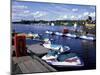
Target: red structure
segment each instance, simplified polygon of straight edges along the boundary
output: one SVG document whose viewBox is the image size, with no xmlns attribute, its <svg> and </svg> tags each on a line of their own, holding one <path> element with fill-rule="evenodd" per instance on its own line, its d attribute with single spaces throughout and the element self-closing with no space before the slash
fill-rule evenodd
<svg viewBox="0 0 100 75">
<path fill-rule="evenodd" d="M 15 35 L 14 38 L 14 42 L 15 50 L 15 54 L 18 58 L 19 57 L 27 55 L 26 44 L 26 39 L 25 35 Z"/>
<path fill-rule="evenodd" d="M 63 30 L 63 34 L 65 34 L 69 32 L 70 31 L 66 28 L 64 29 Z"/>
</svg>

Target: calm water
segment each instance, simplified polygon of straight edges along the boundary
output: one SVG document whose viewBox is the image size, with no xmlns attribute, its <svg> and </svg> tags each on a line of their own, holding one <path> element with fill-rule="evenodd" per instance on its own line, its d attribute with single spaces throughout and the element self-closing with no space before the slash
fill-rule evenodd
<svg viewBox="0 0 100 75">
<path fill-rule="evenodd" d="M 91 41 L 79 39 L 71 38 L 67 37 L 63 37 L 54 35 L 54 36 L 46 34 L 45 33 L 46 30 L 58 31 L 62 31 L 65 26 L 52 26 L 54 27 L 50 26 L 32 25 L 15 24 L 13 26 L 12 24 L 12 29 L 15 29 L 16 32 L 22 32 L 27 33 L 31 32 L 34 33 L 38 33 L 42 35 L 43 37 L 47 37 L 51 39 L 52 43 L 56 44 L 67 45 L 71 48 L 71 51 L 77 53 L 79 57 L 80 56 L 82 58 L 85 64 L 85 66 L 80 68 L 65 68 L 67 67 L 61 68 L 55 67 L 57 70 L 62 71 L 73 70 L 77 70 L 81 69 L 79 70 L 86 69 L 95 69 L 96 67 L 96 43 L 95 41 Z M 38 43 L 38 41 L 28 40 L 27 39 L 27 44 L 31 44 Z M 72 27 L 68 27 L 66 28 L 73 29 L 73 27 Z M 80 29 L 80 27 L 77 28 Z"/>
</svg>

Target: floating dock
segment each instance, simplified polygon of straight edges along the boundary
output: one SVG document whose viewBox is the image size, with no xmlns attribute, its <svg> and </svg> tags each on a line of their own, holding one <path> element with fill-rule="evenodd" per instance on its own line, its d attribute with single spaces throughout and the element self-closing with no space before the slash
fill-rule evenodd
<svg viewBox="0 0 100 75">
<path fill-rule="evenodd" d="M 17 57 L 19 58 L 13 57 L 13 66 L 11 67 L 15 67 L 15 71 L 13 71 L 13 75 L 14 73 L 17 74 L 30 73 L 35 73 L 48 72 L 55 72 L 57 71 L 46 63 L 36 56 L 32 56 L 35 58 L 33 58 L 30 56 L 24 56 L 22 57 Z"/>
<path fill-rule="evenodd" d="M 40 56 L 47 53 L 47 52 L 50 50 L 46 48 L 39 44 L 34 44 L 26 47 L 33 53 L 39 56 Z"/>
<path fill-rule="evenodd" d="M 13 68 L 12 74 L 16 74 L 31 73 L 35 73 L 50 72 L 56 72 L 58 71 L 49 65 L 44 61 L 37 56 L 38 55 L 44 54 L 47 53 L 48 49 L 45 48 L 39 44 L 35 44 L 35 45 L 28 46 L 29 49 L 31 49 L 27 52 L 30 53 L 26 56 L 18 57 L 13 56 L 12 59 L 12 70 Z M 12 51 L 14 51 L 14 47 L 12 47 Z"/>
</svg>

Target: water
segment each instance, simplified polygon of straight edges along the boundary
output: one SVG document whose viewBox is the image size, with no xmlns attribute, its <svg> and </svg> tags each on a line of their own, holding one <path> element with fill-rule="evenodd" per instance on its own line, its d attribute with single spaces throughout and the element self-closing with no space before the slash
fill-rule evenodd
<svg viewBox="0 0 100 75">
<path fill-rule="evenodd" d="M 63 37 L 54 35 L 54 36 L 46 34 L 45 33 L 46 30 L 58 31 L 62 31 L 66 26 L 47 26 L 35 25 L 37 24 L 33 25 L 28 25 L 18 24 L 14 24 L 13 26 L 12 24 L 12 29 L 13 29 L 17 32 L 29 33 L 30 32 L 34 33 L 38 33 L 42 35 L 43 37 L 47 37 L 50 38 L 52 43 L 54 44 L 58 44 L 66 46 L 66 45 L 70 47 L 72 52 L 78 53 L 76 54 L 81 57 L 83 60 L 85 64 L 84 67 L 77 68 L 76 66 L 75 68 L 73 67 L 69 68 L 65 67 L 61 68 L 52 66 L 55 68 L 60 71 L 65 71 L 74 70 L 78 70 L 91 69 L 95 69 L 96 67 L 96 43 L 95 41 L 91 41 L 79 39 L 71 38 L 67 37 Z M 27 44 L 30 44 L 28 45 L 38 43 L 38 41 L 28 40 L 27 39 Z M 67 28 L 71 29 L 74 27 L 68 27 Z M 80 29 L 80 27 L 77 28 Z"/>
</svg>

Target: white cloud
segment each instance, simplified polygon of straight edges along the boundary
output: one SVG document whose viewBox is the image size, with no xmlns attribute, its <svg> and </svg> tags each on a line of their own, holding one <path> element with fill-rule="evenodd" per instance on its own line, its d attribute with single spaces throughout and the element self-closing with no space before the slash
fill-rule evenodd
<svg viewBox="0 0 100 75">
<path fill-rule="evenodd" d="M 31 12 L 32 16 L 34 16 L 36 18 L 44 16 L 48 13 L 46 12 L 41 11 L 37 11 L 32 13 Z"/>
<path fill-rule="evenodd" d="M 74 12 L 79 10 L 77 8 L 73 8 L 72 11 Z"/>
<path fill-rule="evenodd" d="M 14 19 L 26 18 L 30 17 L 33 18 L 31 17 L 35 18 L 39 18 L 46 15 L 48 13 L 41 11 L 37 11 L 35 12 L 27 10 L 22 10 L 19 12 L 15 12 L 17 13 L 13 12 L 12 15 L 13 20 Z M 19 18 L 19 17 L 20 17 L 21 18 Z"/>
<path fill-rule="evenodd" d="M 13 5 L 12 8 L 12 13 L 18 15 L 22 14 L 23 15 L 27 15 L 31 12 L 28 10 L 28 7 L 24 5 Z"/>
<path fill-rule="evenodd" d="M 65 15 L 61 18 L 66 19 L 67 17 L 67 15 Z"/>
<path fill-rule="evenodd" d="M 72 20 L 76 18 L 73 14 L 71 17 Z"/>
<path fill-rule="evenodd" d="M 57 18 L 55 19 L 60 20 L 67 19 L 67 15 L 62 15 Z"/>
<path fill-rule="evenodd" d="M 32 12 L 28 10 L 17 10 L 19 11 L 15 10 L 13 11 L 12 12 L 12 16 L 21 16 L 19 17 L 23 16 L 21 17 L 32 15 L 30 13 Z"/>
<path fill-rule="evenodd" d="M 90 6 L 91 9 L 95 10 L 95 6 Z"/>
<path fill-rule="evenodd" d="M 84 12 L 82 16 L 84 19 L 87 19 L 88 16 L 95 17 L 95 12 Z"/>
<path fill-rule="evenodd" d="M 89 15 L 89 16 L 94 17 L 95 17 L 95 12 L 91 12 Z"/>
<path fill-rule="evenodd" d="M 82 15 L 78 15 L 78 19 L 81 19 L 82 17 Z"/>
<path fill-rule="evenodd" d="M 27 9 L 28 7 L 24 5 L 13 5 L 12 8 L 15 9 Z"/>
<path fill-rule="evenodd" d="M 23 13 L 26 14 L 31 12 L 28 10 L 24 10 Z"/>
<path fill-rule="evenodd" d="M 39 14 L 39 11 L 34 12 L 32 13 L 34 16 Z"/>
<path fill-rule="evenodd" d="M 61 6 L 53 4 L 55 6 L 53 7 L 60 11 L 64 11 L 65 12 L 70 10 L 68 9 L 62 5 Z"/>
<path fill-rule="evenodd" d="M 88 16 L 89 14 L 89 12 L 85 12 L 84 11 L 83 16 Z"/>
</svg>

